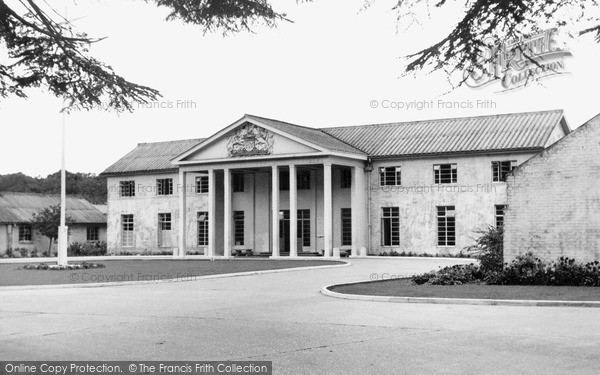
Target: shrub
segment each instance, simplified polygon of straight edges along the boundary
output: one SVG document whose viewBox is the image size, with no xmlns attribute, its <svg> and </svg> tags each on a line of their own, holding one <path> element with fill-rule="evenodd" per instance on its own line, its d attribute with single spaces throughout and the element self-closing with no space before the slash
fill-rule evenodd
<svg viewBox="0 0 600 375">
<path fill-rule="evenodd" d="M 530 252 L 523 255 L 518 256 L 508 265 L 504 269 L 498 281 L 500 284 L 521 285 L 546 285 L 548 282 L 547 266 L 541 259 L 536 257 L 533 253 Z"/>
<path fill-rule="evenodd" d="M 102 256 L 107 255 L 107 246 L 106 242 L 100 241 L 98 242 L 88 242 L 84 243 L 74 242 L 69 245 L 67 252 L 69 256 Z"/>
<path fill-rule="evenodd" d="M 503 227 L 498 228 L 489 226 L 487 230 L 477 231 L 476 233 L 480 234 L 476 241 L 475 245 L 466 248 L 466 250 L 477 258 L 480 262 L 481 270 L 486 273 L 491 272 L 501 272 L 503 268 Z"/>
<path fill-rule="evenodd" d="M 460 285 L 483 280 L 483 275 L 479 266 L 472 264 L 468 264 L 466 265 L 456 265 L 445 267 L 437 271 L 415 276 L 412 278 L 413 282 L 420 285 L 424 284 L 435 285 Z"/>
</svg>

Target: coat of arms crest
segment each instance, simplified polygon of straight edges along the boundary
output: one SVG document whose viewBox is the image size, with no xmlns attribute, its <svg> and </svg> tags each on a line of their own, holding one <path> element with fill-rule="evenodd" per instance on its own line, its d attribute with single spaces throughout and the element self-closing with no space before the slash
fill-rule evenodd
<svg viewBox="0 0 600 375">
<path fill-rule="evenodd" d="M 230 155 L 233 156 L 260 155 L 266 155 L 272 153 L 273 137 L 268 131 L 253 124 L 246 124 L 237 130 L 229 139 L 227 147 Z"/>
</svg>

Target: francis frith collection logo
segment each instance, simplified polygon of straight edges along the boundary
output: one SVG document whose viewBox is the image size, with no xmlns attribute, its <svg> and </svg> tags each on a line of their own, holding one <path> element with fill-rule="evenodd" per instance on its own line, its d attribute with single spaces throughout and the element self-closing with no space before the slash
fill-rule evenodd
<svg viewBox="0 0 600 375">
<path fill-rule="evenodd" d="M 465 82 L 467 86 L 474 88 L 482 87 L 499 81 L 504 91 L 522 87 L 533 81 L 549 77 L 554 75 L 566 73 L 564 58 L 572 55 L 558 39 L 558 30 L 554 28 L 525 37 L 496 43 L 494 47 L 486 49 L 482 58 L 482 67 L 472 68 L 465 71 Z M 492 46 L 495 43 L 487 43 Z"/>
</svg>

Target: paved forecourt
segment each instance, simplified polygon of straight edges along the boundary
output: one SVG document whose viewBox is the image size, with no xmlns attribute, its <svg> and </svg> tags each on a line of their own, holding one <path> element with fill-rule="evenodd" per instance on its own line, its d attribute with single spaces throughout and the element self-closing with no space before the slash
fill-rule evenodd
<svg viewBox="0 0 600 375">
<path fill-rule="evenodd" d="M 400 276 L 466 261 L 459 259 L 426 259 L 420 258 L 376 259 L 351 259 L 352 266 L 174 283 L 60 289 L 0 291 L 0 351 L 4 359 L 87 360 L 149 359 L 156 360 L 273 360 L 276 374 L 456 373 L 546 373 L 600 373 L 597 350 L 600 345 L 600 321 L 597 317 L 598 309 L 549 307 L 470 306 L 455 305 L 400 304 L 342 300 L 323 296 L 318 292 L 324 285 Z"/>
</svg>

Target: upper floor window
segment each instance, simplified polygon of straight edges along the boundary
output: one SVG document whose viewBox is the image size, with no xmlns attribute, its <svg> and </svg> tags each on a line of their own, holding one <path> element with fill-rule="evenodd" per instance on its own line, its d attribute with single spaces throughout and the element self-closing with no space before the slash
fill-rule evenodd
<svg viewBox="0 0 600 375">
<path fill-rule="evenodd" d="M 173 179 L 171 178 L 166 178 L 164 179 L 157 179 L 157 195 L 172 195 L 173 193 Z"/>
<path fill-rule="evenodd" d="M 492 161 L 492 178 L 493 182 L 505 182 L 508 174 L 516 167 L 517 163 L 516 161 Z"/>
<path fill-rule="evenodd" d="M 380 167 L 380 186 L 397 186 L 401 185 L 401 167 L 397 166 L 398 167 Z"/>
<path fill-rule="evenodd" d="M 209 191 L 209 177 L 207 176 L 199 176 L 195 178 L 196 188 L 196 193 L 208 193 Z"/>
<path fill-rule="evenodd" d="M 18 234 L 19 242 L 31 242 L 32 240 L 32 226 L 28 224 L 20 224 L 18 227 Z"/>
<path fill-rule="evenodd" d="M 240 173 L 232 174 L 232 178 L 233 192 L 244 192 L 244 175 Z"/>
<path fill-rule="evenodd" d="M 341 170 L 341 178 L 340 187 L 343 188 L 351 188 L 352 177 L 352 173 L 351 169 L 345 168 Z"/>
<path fill-rule="evenodd" d="M 99 227 L 97 226 L 88 226 L 86 232 L 86 239 L 88 242 L 99 241 Z"/>
<path fill-rule="evenodd" d="M 135 195 L 135 181 L 133 180 L 130 180 L 126 181 L 120 181 L 119 185 L 120 187 L 120 196 L 123 197 L 134 197 Z"/>
<path fill-rule="evenodd" d="M 297 183 L 297 189 L 300 190 L 309 190 L 311 187 L 311 174 L 309 170 L 299 170 L 298 174 Z"/>
<path fill-rule="evenodd" d="M 453 163 L 454 164 L 434 164 L 434 184 L 444 184 L 457 183 L 457 164 Z"/>
</svg>

